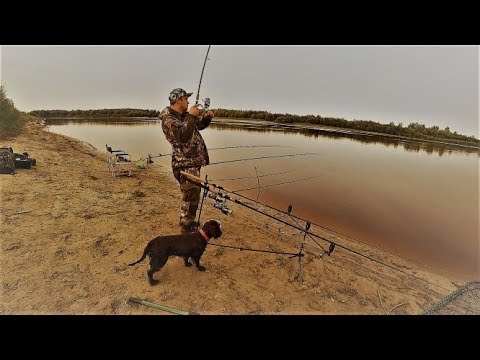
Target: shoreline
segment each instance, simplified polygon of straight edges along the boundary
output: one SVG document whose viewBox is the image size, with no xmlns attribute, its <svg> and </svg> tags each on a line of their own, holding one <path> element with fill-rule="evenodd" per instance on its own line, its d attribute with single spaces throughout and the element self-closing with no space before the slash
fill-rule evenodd
<svg viewBox="0 0 480 360">
<path fill-rule="evenodd" d="M 224 124 L 232 126 L 257 125 L 264 125 L 260 128 L 270 129 L 271 128 L 283 128 L 287 130 L 314 130 L 357 136 L 379 136 L 394 140 L 424 143 L 429 143 L 463 148 L 478 151 L 480 156 L 480 146 L 476 146 L 472 144 L 464 144 L 447 141 L 450 139 L 437 138 L 438 140 L 433 139 L 415 138 L 408 137 L 401 135 L 396 135 L 371 131 L 347 128 L 340 128 L 331 126 L 323 125 L 300 123 L 279 123 L 271 121 L 247 118 L 215 118 L 212 122 L 212 124 L 220 125 Z M 103 120 L 108 121 L 108 119 L 117 120 L 144 121 L 159 121 L 157 117 L 123 117 L 119 116 L 115 117 L 91 117 L 79 116 L 77 117 L 55 117 L 45 118 L 41 121 L 51 121 L 72 120 L 76 121 L 87 120 Z M 219 121 L 219 119 L 225 120 L 228 122 Z"/>
<path fill-rule="evenodd" d="M 181 258 L 170 258 L 164 268 L 154 274 L 160 285 L 150 286 L 147 280 L 147 260 L 132 268 L 126 265 L 140 256 L 146 243 L 155 236 L 179 233 L 178 218 L 180 192 L 171 172 L 157 167 L 142 169 L 135 167 L 132 176 L 113 178 L 107 170 L 106 155 L 79 140 L 47 131 L 41 125 L 29 122 L 21 134 L 7 142 L 18 152 L 26 151 L 37 160 L 37 165 L 29 169 L 19 169 L 16 175 L 1 175 L 1 255 L 2 301 L 0 305 L 0 314 L 166 314 L 160 311 L 127 303 L 130 296 L 203 314 L 385 314 L 395 307 L 391 314 L 419 314 L 461 284 L 416 267 L 411 263 L 362 244 L 354 243 L 340 237 L 331 238 L 398 268 L 412 276 L 408 276 L 341 250 L 337 248 L 331 255 L 320 258 L 318 248 L 307 241 L 306 254 L 302 261 L 302 282 L 296 280 L 298 273 L 298 261 L 284 256 L 233 250 L 224 247 L 208 246 L 202 258 L 206 273 L 184 267 Z M 224 235 L 214 242 L 226 245 L 291 252 L 298 251 L 300 235 L 281 231 L 275 222 L 253 217 L 250 211 L 239 206 L 227 217 L 212 207 L 203 205 L 202 220 L 215 218 L 223 222 Z M 434 286 L 413 277 L 418 277 L 438 285 Z"/>
</svg>

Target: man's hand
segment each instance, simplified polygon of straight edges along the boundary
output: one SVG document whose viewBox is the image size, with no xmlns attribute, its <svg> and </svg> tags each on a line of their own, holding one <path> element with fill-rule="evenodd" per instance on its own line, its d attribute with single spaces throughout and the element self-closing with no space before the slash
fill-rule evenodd
<svg viewBox="0 0 480 360">
<path fill-rule="evenodd" d="M 193 105 L 189 110 L 189 114 L 193 116 L 198 116 L 199 114 L 199 112 L 198 105 Z"/>
<path fill-rule="evenodd" d="M 214 116 L 214 115 L 213 111 L 210 111 L 210 110 L 206 112 L 204 116 L 204 117 L 209 118 L 213 118 Z"/>
</svg>

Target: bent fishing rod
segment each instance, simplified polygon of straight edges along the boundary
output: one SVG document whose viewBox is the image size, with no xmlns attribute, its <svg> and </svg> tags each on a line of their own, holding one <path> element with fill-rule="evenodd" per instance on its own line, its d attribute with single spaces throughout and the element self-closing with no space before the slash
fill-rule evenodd
<svg viewBox="0 0 480 360">
<path fill-rule="evenodd" d="M 206 63 L 207 59 L 208 61 L 208 56 L 211 46 L 212 45 L 209 45 L 205 57 L 202 69 L 198 87 L 196 97 L 195 105 L 202 107 L 198 104 L 201 85 L 205 67 Z M 207 98 L 203 99 L 205 105 L 203 107 L 205 111 L 207 110 L 210 104 L 210 98 Z"/>
</svg>

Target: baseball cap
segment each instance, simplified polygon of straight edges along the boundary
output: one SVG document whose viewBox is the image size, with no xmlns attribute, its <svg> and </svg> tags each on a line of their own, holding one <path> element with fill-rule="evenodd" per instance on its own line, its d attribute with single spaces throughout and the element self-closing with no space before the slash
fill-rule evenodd
<svg viewBox="0 0 480 360">
<path fill-rule="evenodd" d="M 175 88 L 170 92 L 169 99 L 170 103 L 172 103 L 176 101 L 182 97 L 183 96 L 185 96 L 190 97 L 193 93 L 194 92 L 187 93 L 184 89 L 180 88 Z"/>
</svg>

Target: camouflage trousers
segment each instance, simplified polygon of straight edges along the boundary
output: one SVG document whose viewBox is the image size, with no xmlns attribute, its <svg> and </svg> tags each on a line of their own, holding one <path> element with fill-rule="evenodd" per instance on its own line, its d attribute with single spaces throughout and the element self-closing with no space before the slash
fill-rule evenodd
<svg viewBox="0 0 480 360">
<path fill-rule="evenodd" d="M 180 175 L 180 171 L 183 171 L 200 178 L 200 167 L 196 168 L 177 168 L 173 170 L 173 174 L 179 183 L 182 194 L 182 201 L 180 211 L 180 220 L 179 224 L 183 227 L 191 226 L 194 222 L 196 217 L 196 212 L 199 204 L 201 188 L 183 179 Z"/>
</svg>

